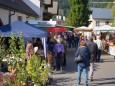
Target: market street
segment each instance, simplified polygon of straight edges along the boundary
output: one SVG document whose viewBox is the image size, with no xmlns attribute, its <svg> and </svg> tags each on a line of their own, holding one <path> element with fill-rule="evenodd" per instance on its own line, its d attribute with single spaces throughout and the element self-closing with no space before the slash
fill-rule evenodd
<svg viewBox="0 0 115 86">
<path fill-rule="evenodd" d="M 103 53 L 102 58 L 100 63 L 96 63 L 95 66 L 96 70 L 95 68 L 94 81 L 90 82 L 89 80 L 89 86 L 115 86 L 115 61 L 113 57 L 114 56 L 106 55 L 108 54 L 104 54 Z M 48 86 L 78 86 L 76 83 L 77 72 L 75 71 L 77 71 L 77 67 L 75 63 L 73 62 L 74 56 L 76 50 L 74 49 L 69 49 L 67 53 L 67 65 L 64 71 L 65 72 L 60 73 L 62 72 L 55 72 L 53 75 L 53 80 L 51 85 Z M 82 72 L 82 77 L 81 84 L 80 86 L 84 86 L 83 84 L 84 80 L 83 78 L 83 74 Z"/>
</svg>

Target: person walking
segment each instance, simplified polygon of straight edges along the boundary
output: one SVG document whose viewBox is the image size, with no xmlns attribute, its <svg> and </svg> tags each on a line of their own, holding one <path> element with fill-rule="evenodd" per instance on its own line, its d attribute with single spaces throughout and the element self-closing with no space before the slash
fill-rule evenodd
<svg viewBox="0 0 115 86">
<path fill-rule="evenodd" d="M 97 56 L 97 60 L 95 61 L 100 62 L 100 59 L 102 51 L 102 41 L 101 41 L 99 36 L 95 37 L 98 39 L 96 40 L 95 41 L 96 45 L 97 43 L 98 49 Z"/>
<path fill-rule="evenodd" d="M 29 40 L 27 43 L 26 50 L 26 60 L 27 60 L 32 57 L 33 51 L 33 46 L 32 41 Z"/>
<path fill-rule="evenodd" d="M 56 70 L 60 70 L 63 71 L 63 57 L 64 49 L 64 45 L 62 44 L 60 39 L 57 39 L 57 44 L 54 45 L 54 51 L 56 63 Z"/>
<path fill-rule="evenodd" d="M 64 47 L 63 60 L 63 66 L 66 66 L 66 59 L 67 47 L 67 43 L 65 38 L 63 37 L 62 36 L 63 41 L 62 39 L 62 43 Z"/>
<path fill-rule="evenodd" d="M 80 55 L 83 59 L 83 61 L 79 63 L 77 63 L 78 74 L 78 78 L 77 81 L 78 85 L 80 85 L 81 79 L 81 74 L 83 70 L 84 74 L 84 85 L 87 86 L 88 86 L 88 69 L 90 65 L 90 52 L 87 46 L 86 47 L 86 42 L 85 41 L 81 41 L 80 44 L 80 45 L 75 54 L 76 58 L 77 57 Z"/>
<path fill-rule="evenodd" d="M 94 67 L 94 62 L 96 62 L 97 55 L 98 49 L 97 45 L 94 41 L 93 43 L 93 38 L 89 38 L 88 42 L 87 40 L 87 45 L 90 51 L 91 55 L 90 64 L 89 77 L 90 81 L 93 81 Z"/>
</svg>

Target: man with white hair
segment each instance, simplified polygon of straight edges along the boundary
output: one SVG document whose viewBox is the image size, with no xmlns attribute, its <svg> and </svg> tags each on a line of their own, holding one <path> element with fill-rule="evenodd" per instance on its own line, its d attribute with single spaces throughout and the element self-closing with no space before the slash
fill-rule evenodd
<svg viewBox="0 0 115 86">
<path fill-rule="evenodd" d="M 93 81 L 94 71 L 95 67 L 94 69 L 94 64 L 96 61 L 97 56 L 98 48 L 97 44 L 93 42 L 93 38 L 91 36 L 88 41 L 86 43 L 89 49 L 91 54 L 90 63 L 89 73 L 89 77 L 90 81 Z"/>
<path fill-rule="evenodd" d="M 96 43 L 98 47 L 97 58 L 97 62 L 100 62 L 101 52 L 102 54 L 102 41 L 100 40 L 100 36 L 95 37 L 98 39 L 94 42 Z"/>
<path fill-rule="evenodd" d="M 63 57 L 64 49 L 64 45 L 62 44 L 60 39 L 57 39 L 57 42 L 54 47 L 55 58 L 56 62 L 56 70 L 61 70 L 62 72 L 63 68 L 63 63 L 62 65 L 63 61 Z"/>
</svg>

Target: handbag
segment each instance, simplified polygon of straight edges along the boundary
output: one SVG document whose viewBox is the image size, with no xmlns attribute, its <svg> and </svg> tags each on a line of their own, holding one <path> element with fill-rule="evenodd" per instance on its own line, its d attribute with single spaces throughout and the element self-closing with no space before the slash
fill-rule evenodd
<svg viewBox="0 0 115 86">
<path fill-rule="evenodd" d="M 74 62 L 78 63 L 82 63 L 83 61 L 83 57 L 82 57 L 80 52 L 79 56 L 74 58 Z"/>
</svg>

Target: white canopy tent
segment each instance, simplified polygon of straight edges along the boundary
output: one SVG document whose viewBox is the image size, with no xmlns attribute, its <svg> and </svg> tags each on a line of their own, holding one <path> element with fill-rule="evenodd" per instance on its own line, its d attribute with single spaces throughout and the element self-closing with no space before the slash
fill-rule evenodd
<svg viewBox="0 0 115 86">
<path fill-rule="evenodd" d="M 94 31 L 98 31 L 103 32 L 115 31 L 115 27 L 112 27 L 108 25 L 102 25 L 104 26 L 96 27 L 92 30 Z"/>
<path fill-rule="evenodd" d="M 76 32 L 80 32 L 87 36 L 91 36 L 91 32 L 94 30 L 92 28 L 84 26 L 80 26 L 82 27 L 75 28 L 74 31 Z"/>
<path fill-rule="evenodd" d="M 115 32 L 115 27 L 111 27 L 110 25 L 102 25 L 104 26 L 96 27 L 93 29 L 94 33 L 98 35 L 99 34 L 102 32 Z"/>
</svg>

